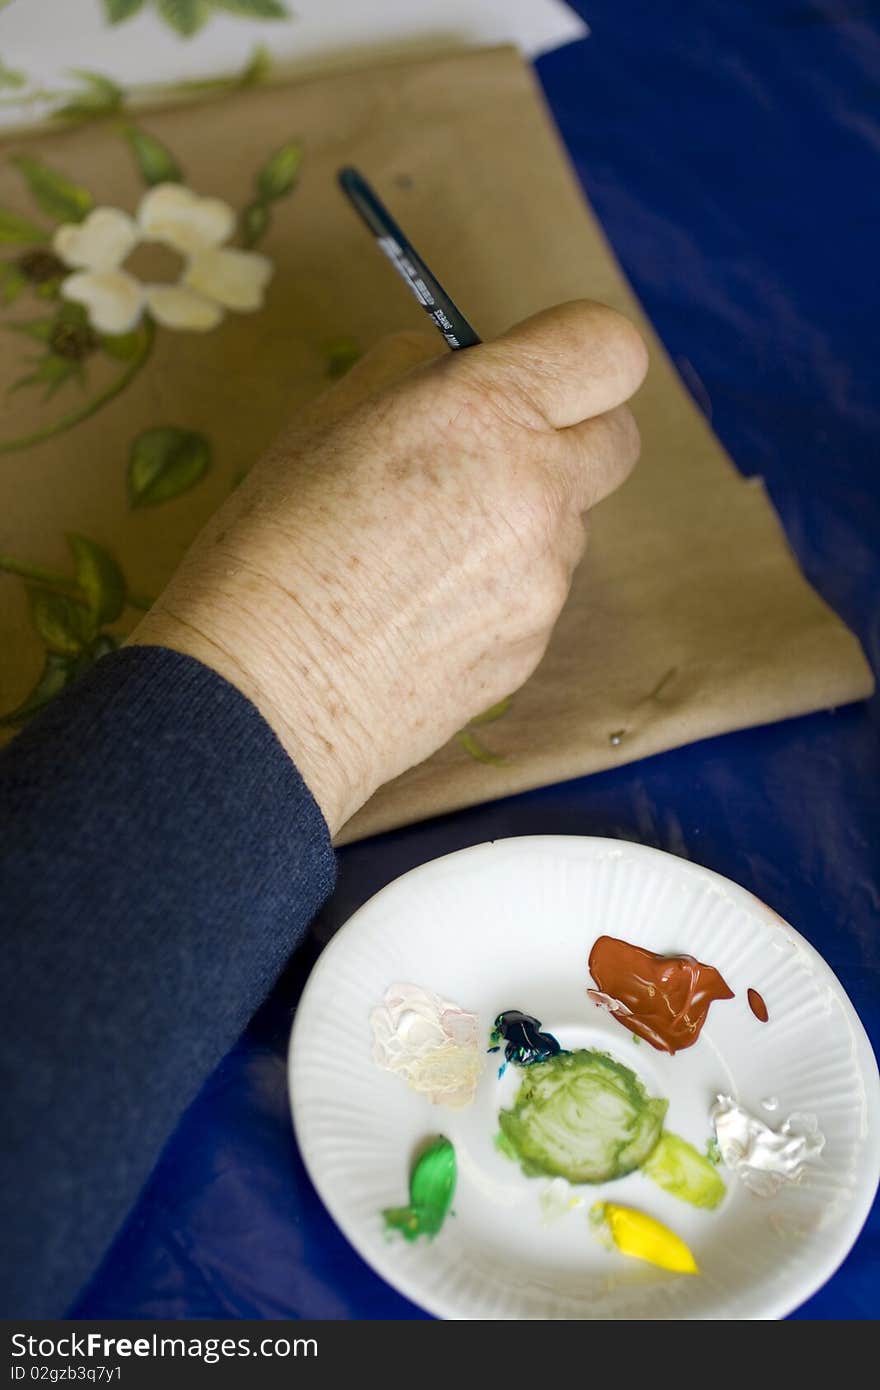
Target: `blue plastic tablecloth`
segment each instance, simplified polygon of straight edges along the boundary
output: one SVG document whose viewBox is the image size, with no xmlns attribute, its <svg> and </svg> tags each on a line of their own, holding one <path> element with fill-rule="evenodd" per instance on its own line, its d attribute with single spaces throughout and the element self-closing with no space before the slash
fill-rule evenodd
<svg viewBox="0 0 880 1390">
<path fill-rule="evenodd" d="M 592 36 L 540 60 L 538 72 L 583 184 L 642 302 L 701 407 L 743 471 L 763 475 L 808 577 L 859 634 L 876 671 L 880 657 L 880 471 L 880 370 L 877 257 L 880 246 L 880 29 L 876 5 L 860 0 L 627 0 L 582 0 Z M 325 931 L 399 873 L 434 856 L 489 839 L 515 834 L 566 833 L 617 836 L 657 846 L 729 875 L 772 905 L 819 949 L 844 984 L 877 1048 L 880 1043 L 880 823 L 877 698 L 873 702 L 703 742 L 627 767 L 459 813 L 347 848 Z M 222 1063 L 186 1115 L 133 1215 L 75 1313 L 87 1317 L 218 1317 L 407 1318 L 424 1316 L 368 1269 L 333 1225 L 304 1172 L 290 1128 L 284 1054 L 295 1003 L 318 948 L 314 942 L 298 955 L 235 1051 Z M 794 1316 L 817 1319 L 870 1318 L 880 1313 L 880 1211 L 877 1206 L 841 1270 Z"/>
</svg>

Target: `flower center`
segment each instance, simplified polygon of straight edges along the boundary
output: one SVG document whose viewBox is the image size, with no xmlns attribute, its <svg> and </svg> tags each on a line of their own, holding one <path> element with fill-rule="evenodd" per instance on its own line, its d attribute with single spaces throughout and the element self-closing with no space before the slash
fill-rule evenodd
<svg viewBox="0 0 880 1390">
<path fill-rule="evenodd" d="M 71 361 L 80 361 L 95 351 L 99 345 L 99 338 L 88 324 L 85 312 L 80 305 L 64 303 L 61 307 L 52 325 L 49 336 L 49 345 L 55 356 Z"/>
<path fill-rule="evenodd" d="M 18 260 L 18 265 L 23 274 L 33 283 L 38 284 L 47 283 L 54 279 L 59 279 L 69 273 L 69 268 L 52 252 L 41 248 L 37 248 L 26 252 Z"/>
<path fill-rule="evenodd" d="M 142 282 L 176 284 L 181 277 L 184 262 L 180 254 L 160 242 L 145 241 L 138 244 L 125 260 L 123 268 Z"/>
</svg>

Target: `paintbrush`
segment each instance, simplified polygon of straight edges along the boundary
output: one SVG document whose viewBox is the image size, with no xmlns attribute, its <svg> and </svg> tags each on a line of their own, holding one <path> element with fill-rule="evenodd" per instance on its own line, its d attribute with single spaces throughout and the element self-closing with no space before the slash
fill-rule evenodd
<svg viewBox="0 0 880 1390">
<path fill-rule="evenodd" d="M 401 276 L 440 332 L 451 349 L 458 350 L 479 344 L 481 339 L 416 251 L 369 184 L 355 168 L 348 166 L 338 170 L 338 180 L 341 188 L 376 239 L 378 246 Z"/>
</svg>

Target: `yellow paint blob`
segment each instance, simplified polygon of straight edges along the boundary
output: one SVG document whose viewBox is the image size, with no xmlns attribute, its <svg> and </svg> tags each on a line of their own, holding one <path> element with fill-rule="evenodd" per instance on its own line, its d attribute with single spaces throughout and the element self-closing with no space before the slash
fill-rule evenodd
<svg viewBox="0 0 880 1390">
<path fill-rule="evenodd" d="M 659 1221 L 637 1210 L 612 1203 L 596 1203 L 591 1210 L 591 1217 L 598 1222 L 606 1223 L 616 1247 L 624 1254 L 677 1273 L 698 1274 L 699 1270 L 693 1255 L 686 1244 Z"/>
</svg>

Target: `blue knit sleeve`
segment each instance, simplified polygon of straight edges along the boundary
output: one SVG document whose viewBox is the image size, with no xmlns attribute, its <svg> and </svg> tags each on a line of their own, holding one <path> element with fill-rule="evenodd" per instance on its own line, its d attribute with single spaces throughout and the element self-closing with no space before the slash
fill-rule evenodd
<svg viewBox="0 0 880 1390">
<path fill-rule="evenodd" d="M 161 648 L 129 648 L 104 658 L 85 679 L 53 704 L 0 753 L 0 909 L 3 954 L 0 986 L 0 1315 L 60 1316 L 94 1268 L 136 1198 L 173 1126 L 207 1074 L 235 1041 L 333 886 L 335 866 L 326 823 L 305 784 L 262 716 L 235 688 L 193 659 Z"/>
</svg>

